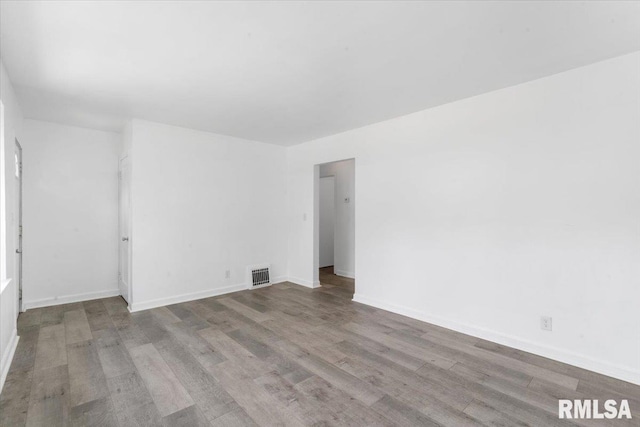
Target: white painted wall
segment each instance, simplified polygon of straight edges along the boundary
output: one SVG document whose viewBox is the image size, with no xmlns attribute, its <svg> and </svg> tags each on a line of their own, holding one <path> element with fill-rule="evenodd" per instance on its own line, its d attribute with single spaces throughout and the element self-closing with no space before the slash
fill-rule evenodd
<svg viewBox="0 0 640 427">
<path fill-rule="evenodd" d="M 334 259 L 335 223 L 335 176 L 327 176 L 325 177 L 320 177 L 319 188 L 319 268 L 334 266 Z"/>
<path fill-rule="evenodd" d="M 640 172 L 640 53 L 635 53 L 289 148 L 288 152 L 289 236 L 289 276 L 313 281 L 314 165 L 340 159 L 355 158 L 358 207 L 356 214 L 356 268 L 358 276 L 356 300 L 637 383 L 640 379 Z M 540 330 L 540 315 L 553 316 L 553 332 Z"/>
<path fill-rule="evenodd" d="M 334 273 L 338 275 L 353 278 L 355 277 L 355 168 L 355 161 L 352 159 L 348 160 L 340 161 L 320 165 L 320 177 L 329 176 L 335 176 L 335 231 L 334 256 L 335 262 L 334 269 Z M 348 203 L 345 199 L 349 199 Z"/>
<path fill-rule="evenodd" d="M 133 306 L 134 310 L 243 289 L 246 285 L 246 266 L 267 262 L 271 264 L 273 281 L 285 277 L 287 258 L 286 188 L 286 159 L 284 147 L 254 142 L 203 132 L 138 120 L 134 120 L 132 126 L 132 230 Z M 227 269 L 232 273 L 229 279 L 224 276 Z"/>
<path fill-rule="evenodd" d="M 0 197 L 0 210 L 2 214 L 0 221 L 3 231 L 0 235 L 2 239 L 0 246 L 0 255 L 2 259 L 0 270 L 0 392 L 3 386 L 18 340 L 16 324 L 18 292 L 15 279 L 13 281 L 15 266 L 15 234 L 16 214 L 14 181 L 15 171 L 14 152 L 15 138 L 21 138 L 23 116 L 15 95 L 11 82 L 1 61 L 0 62 L 0 100 L 3 105 L 3 125 L 4 133 L 2 137 L 3 145 L 0 149 L 2 152 L 0 173 L 4 178 L 0 184 L 4 186 L 5 191 L 0 192 L 4 197 Z"/>
<path fill-rule="evenodd" d="M 117 250 L 118 234 L 118 161 L 122 143 L 120 134 L 74 127 L 32 120 L 25 120 L 22 140 L 23 157 L 23 298 L 26 308 L 64 303 L 118 294 L 117 278 L 118 268 Z"/>
</svg>

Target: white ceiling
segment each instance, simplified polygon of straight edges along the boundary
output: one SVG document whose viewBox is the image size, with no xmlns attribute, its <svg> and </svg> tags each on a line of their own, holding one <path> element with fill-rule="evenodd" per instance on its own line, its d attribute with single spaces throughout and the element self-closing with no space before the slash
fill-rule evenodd
<svg viewBox="0 0 640 427">
<path fill-rule="evenodd" d="M 111 2 L 1 2 L 1 57 L 15 87 L 26 117 L 119 132 L 125 119 L 135 117 L 282 145 L 295 144 L 559 72 L 640 49 L 640 2 L 209 2 L 153 2 L 149 1 Z"/>
</svg>

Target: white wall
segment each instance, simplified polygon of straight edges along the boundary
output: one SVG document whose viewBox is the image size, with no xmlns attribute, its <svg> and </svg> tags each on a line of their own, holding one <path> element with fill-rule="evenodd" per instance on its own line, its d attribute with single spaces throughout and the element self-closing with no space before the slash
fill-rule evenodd
<svg viewBox="0 0 640 427">
<path fill-rule="evenodd" d="M 355 276 L 355 161 L 352 159 L 324 164 L 320 165 L 320 177 L 331 176 L 335 176 L 335 208 L 334 273 L 338 275 L 354 278 Z M 349 199 L 348 203 L 344 199 Z"/>
<path fill-rule="evenodd" d="M 636 53 L 289 148 L 288 152 L 289 236 L 289 276 L 313 281 L 314 164 L 355 157 L 358 198 L 356 240 L 357 300 L 640 384 L 640 188 L 640 53 Z M 553 332 L 540 330 L 540 315 L 553 316 Z"/>
<path fill-rule="evenodd" d="M 121 146 L 121 134 L 67 126 L 26 119 L 21 144 L 23 148 L 23 298 L 26 308 L 64 303 L 113 295 L 117 295 L 118 253 L 118 162 Z"/>
<path fill-rule="evenodd" d="M 11 82 L 1 61 L 0 62 L 0 99 L 4 107 L 3 128 L 4 128 L 2 154 L 0 173 L 4 176 L 3 182 L 4 188 L 4 210 L 0 209 L 3 213 L 0 223 L 4 223 L 4 239 L 0 247 L 0 255 L 3 259 L 0 270 L 0 390 L 2 389 L 18 340 L 16 324 L 17 312 L 17 300 L 18 296 L 17 283 L 13 280 L 15 267 L 15 250 L 16 246 L 15 237 L 16 211 L 14 182 L 15 170 L 14 155 L 15 139 L 21 137 L 23 116 L 15 95 Z"/>
<path fill-rule="evenodd" d="M 286 196 L 286 159 L 284 147 L 254 142 L 203 132 L 138 120 L 134 120 L 132 126 L 132 224 L 133 311 L 245 288 L 247 266 L 265 262 L 270 263 L 274 280 L 285 277 L 287 261 Z M 228 268 L 232 276 L 227 279 L 225 273 Z"/>
</svg>

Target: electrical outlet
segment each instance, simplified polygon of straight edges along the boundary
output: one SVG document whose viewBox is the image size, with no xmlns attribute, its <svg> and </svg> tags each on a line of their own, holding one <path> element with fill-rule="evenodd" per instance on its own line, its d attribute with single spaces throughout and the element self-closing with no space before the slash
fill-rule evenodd
<svg viewBox="0 0 640 427">
<path fill-rule="evenodd" d="M 540 321 L 540 326 L 542 330 L 551 331 L 552 331 L 552 317 L 546 316 L 541 316 Z"/>
<path fill-rule="evenodd" d="M 228 279 L 231 277 L 231 272 L 228 268 L 225 272 L 225 278 Z"/>
</svg>

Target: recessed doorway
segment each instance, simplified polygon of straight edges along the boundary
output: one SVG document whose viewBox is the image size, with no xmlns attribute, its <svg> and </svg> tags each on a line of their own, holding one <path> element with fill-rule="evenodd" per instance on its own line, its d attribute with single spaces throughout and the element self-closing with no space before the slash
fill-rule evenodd
<svg viewBox="0 0 640 427">
<path fill-rule="evenodd" d="M 341 288 L 353 294 L 355 286 L 355 159 L 349 159 L 317 165 L 317 217 L 316 260 L 318 282 L 323 286 Z"/>
</svg>

